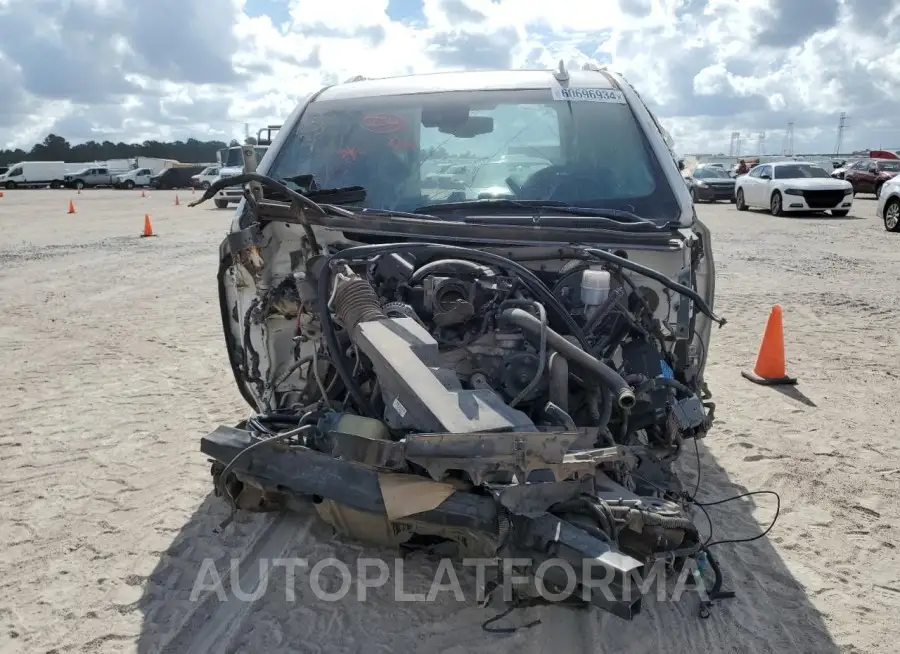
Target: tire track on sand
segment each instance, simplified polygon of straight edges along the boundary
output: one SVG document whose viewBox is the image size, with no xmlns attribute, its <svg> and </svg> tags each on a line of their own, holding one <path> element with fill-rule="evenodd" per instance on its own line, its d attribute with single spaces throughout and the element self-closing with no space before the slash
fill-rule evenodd
<svg viewBox="0 0 900 654">
<path fill-rule="evenodd" d="M 221 602 L 215 592 L 208 592 L 197 609 L 161 651 L 165 654 L 215 654 L 226 652 L 230 643 L 241 631 L 254 606 L 254 601 L 239 598 L 234 588 L 225 588 L 226 600 Z M 310 531 L 314 516 L 303 516 L 296 514 L 283 513 L 274 516 L 262 530 L 241 559 L 238 568 L 237 581 L 242 594 L 255 594 L 255 590 L 265 583 L 272 565 L 260 566 L 260 560 L 271 564 L 272 559 L 284 558 L 292 546 L 304 540 Z M 220 572 L 220 577 L 234 578 L 230 573 L 223 576 Z M 261 574 L 261 567 L 266 571 Z"/>
</svg>

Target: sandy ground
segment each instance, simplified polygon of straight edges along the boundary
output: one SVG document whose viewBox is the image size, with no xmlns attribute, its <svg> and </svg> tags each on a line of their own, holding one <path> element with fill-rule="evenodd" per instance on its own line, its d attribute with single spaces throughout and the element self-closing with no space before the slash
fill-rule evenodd
<svg viewBox="0 0 900 654">
<path fill-rule="evenodd" d="M 332 556 L 353 566 L 366 551 L 332 536 L 318 522 L 246 515 L 218 535 L 212 531 L 228 512 L 212 495 L 207 463 L 197 450 L 200 435 L 221 423 L 229 424 L 246 414 L 225 360 L 214 283 L 217 249 L 232 212 L 174 204 L 174 193 L 87 191 L 19 191 L 0 198 L 0 346 L 5 364 L 0 373 L 0 459 L 0 652 L 308 652 L 312 653 L 615 652 L 896 652 L 891 632 L 900 606 L 900 517 L 899 374 L 900 238 L 883 231 L 871 200 L 858 199 L 853 218 L 776 218 L 760 213 L 737 214 L 730 204 L 698 207 L 713 232 L 718 264 L 717 309 L 730 323 L 714 333 L 707 376 L 718 403 L 718 424 L 702 446 L 702 499 L 713 500 L 749 490 L 773 489 L 782 495 L 782 517 L 768 537 L 748 544 L 718 546 L 718 555 L 736 598 L 716 605 L 709 620 L 699 620 L 694 597 L 679 604 L 650 602 L 635 622 L 555 608 L 527 609 L 507 623 L 542 618 L 542 625 L 512 634 L 486 635 L 478 625 L 493 614 L 456 601 L 447 591 L 428 603 L 395 603 L 392 582 L 358 602 L 354 591 L 335 603 L 315 600 L 308 583 L 296 582 L 294 602 L 286 596 L 286 575 L 272 574 L 266 593 L 253 603 L 189 599 L 203 560 L 212 559 L 225 580 L 231 558 L 304 557 L 312 564 Z M 801 380 L 792 393 L 750 385 L 739 374 L 752 365 L 769 308 L 779 302 L 784 310 L 789 371 Z M 765 496 L 712 508 L 717 539 L 752 536 L 772 518 L 774 503 Z M 412 561 L 406 565 L 406 592 L 427 592 L 435 567 L 430 561 Z M 137 238 L 148 211 L 158 238 Z M 252 574 L 242 567 L 241 588 Z M 78 213 L 66 215 L 70 197 Z"/>
</svg>

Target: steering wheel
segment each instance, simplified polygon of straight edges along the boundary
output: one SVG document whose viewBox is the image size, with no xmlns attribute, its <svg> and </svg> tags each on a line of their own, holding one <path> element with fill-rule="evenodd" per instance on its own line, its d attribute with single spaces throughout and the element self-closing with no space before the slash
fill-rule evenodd
<svg viewBox="0 0 900 654">
<path fill-rule="evenodd" d="M 583 190 L 595 188 L 598 184 L 599 177 L 575 170 L 568 166 L 558 165 L 551 165 L 535 172 L 524 181 L 517 193 L 517 199 L 536 201 L 555 201 L 561 199 L 571 200 L 586 196 Z"/>
</svg>

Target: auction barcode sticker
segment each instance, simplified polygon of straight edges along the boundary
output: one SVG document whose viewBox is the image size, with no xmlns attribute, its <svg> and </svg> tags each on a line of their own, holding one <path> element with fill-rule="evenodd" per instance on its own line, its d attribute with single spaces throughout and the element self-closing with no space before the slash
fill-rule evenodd
<svg viewBox="0 0 900 654">
<path fill-rule="evenodd" d="M 575 88 L 554 86 L 552 89 L 553 96 L 555 100 L 564 101 L 570 101 L 610 103 L 627 104 L 622 92 L 614 89 L 592 88 Z"/>
<path fill-rule="evenodd" d="M 400 402 L 399 398 L 395 398 L 392 403 L 392 405 L 395 410 L 399 415 L 402 419 L 406 416 L 407 410 L 404 405 Z"/>
</svg>

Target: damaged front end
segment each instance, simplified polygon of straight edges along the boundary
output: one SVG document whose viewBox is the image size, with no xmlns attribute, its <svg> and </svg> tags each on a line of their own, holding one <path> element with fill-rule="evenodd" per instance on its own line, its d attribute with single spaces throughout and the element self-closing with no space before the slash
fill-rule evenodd
<svg viewBox="0 0 900 654">
<path fill-rule="evenodd" d="M 528 229 L 368 215 L 293 201 L 293 205 L 248 197 L 255 217 L 223 242 L 219 281 L 223 324 L 235 379 L 257 414 L 235 427 L 222 426 L 201 440 L 201 451 L 211 459 L 216 489 L 241 510 L 279 510 L 298 498 L 311 499 L 320 517 L 348 537 L 375 544 L 407 548 L 445 546 L 456 556 L 526 560 L 515 571 L 531 581 L 517 589 L 521 595 L 534 595 L 536 570 L 549 560 L 563 560 L 580 573 L 574 587 L 550 568 L 541 578 L 543 586 L 630 619 L 641 610 L 641 598 L 631 581 L 660 559 L 677 569 L 704 552 L 689 498 L 671 468 L 689 439 L 703 438 L 712 424 L 714 409 L 702 379 L 710 322 L 724 322 L 711 311 L 712 269 L 707 232 L 681 228 L 641 236 L 586 229 Z M 380 244 L 360 245 L 376 235 Z"/>
</svg>

